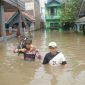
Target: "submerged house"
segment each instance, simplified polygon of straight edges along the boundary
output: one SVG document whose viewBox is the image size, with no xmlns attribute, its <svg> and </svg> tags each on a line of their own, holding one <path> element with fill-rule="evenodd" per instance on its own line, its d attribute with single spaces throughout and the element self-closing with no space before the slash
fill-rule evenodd
<svg viewBox="0 0 85 85">
<path fill-rule="evenodd" d="M 13 13 L 14 11 L 14 13 L 17 12 L 18 12 L 19 16 L 18 19 L 19 17 L 19 26 L 20 34 L 22 34 L 21 20 L 21 14 L 19 10 L 24 11 L 25 10 L 25 6 L 23 2 L 20 0 L 0 0 L 0 41 L 4 41 L 3 40 L 5 41 L 11 37 L 12 37 L 15 35 L 13 34 L 9 36 L 7 36 L 7 32 L 5 24 L 6 24 L 6 22 L 5 13 L 12 12 Z M 10 16 L 10 15 L 9 14 L 9 16 Z M 7 25 L 7 27 L 8 27 L 8 26 Z"/>
<path fill-rule="evenodd" d="M 85 0 L 82 0 L 81 6 L 79 11 L 78 18 L 77 20 L 76 18 L 75 24 L 76 24 L 75 28 L 77 32 L 83 32 L 84 36 L 85 34 Z"/>
<path fill-rule="evenodd" d="M 20 0 L 0 0 L 0 41 L 5 41 L 10 38 L 14 37 L 18 34 L 19 35 L 23 35 L 23 29 L 26 25 L 29 29 L 32 24 L 33 22 L 33 25 L 35 21 L 32 16 L 31 17 L 28 13 L 24 12 L 25 10 L 25 3 Z"/>
<path fill-rule="evenodd" d="M 50 30 L 54 30 L 54 29 L 58 30 L 60 25 L 60 17 L 61 9 L 60 11 L 61 5 L 61 3 L 59 1 L 55 0 L 51 0 L 45 4 L 45 26 L 47 30 L 50 29 Z"/>
</svg>

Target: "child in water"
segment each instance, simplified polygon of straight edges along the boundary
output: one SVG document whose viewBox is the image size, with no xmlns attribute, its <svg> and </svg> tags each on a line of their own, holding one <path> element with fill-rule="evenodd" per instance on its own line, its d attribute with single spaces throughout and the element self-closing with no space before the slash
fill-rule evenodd
<svg viewBox="0 0 85 85">
<path fill-rule="evenodd" d="M 41 56 L 38 50 L 32 45 L 32 41 L 28 41 L 25 43 L 25 47 L 21 49 L 17 49 L 13 52 L 22 52 L 24 55 L 24 60 L 27 60 L 34 61 L 36 57 L 39 59 L 41 59 Z"/>
</svg>

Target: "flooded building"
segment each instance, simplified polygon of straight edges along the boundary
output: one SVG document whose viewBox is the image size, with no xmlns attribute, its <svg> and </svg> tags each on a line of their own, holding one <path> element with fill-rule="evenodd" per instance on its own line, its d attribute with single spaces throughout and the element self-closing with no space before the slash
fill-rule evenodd
<svg viewBox="0 0 85 85">
<path fill-rule="evenodd" d="M 60 21 L 60 12 L 61 14 L 60 10 L 61 4 L 59 1 L 54 0 L 50 0 L 50 1 L 46 3 L 45 8 L 45 23 L 46 29 L 52 29 L 50 30 L 59 29 Z"/>
<path fill-rule="evenodd" d="M 76 27 L 77 32 L 83 32 L 84 36 L 85 34 L 85 0 L 82 0 L 82 1 L 78 15 L 78 19 L 75 21 Z"/>
<path fill-rule="evenodd" d="M 25 6 L 24 3 L 19 0 L 0 0 L 0 41 L 3 40 L 5 41 L 6 40 L 9 38 L 14 36 L 14 34 L 10 36 L 7 36 L 7 35 L 6 31 L 7 33 L 6 26 L 5 13 L 10 12 L 14 12 L 18 11 L 19 15 L 19 26 L 20 34 L 22 34 L 22 29 L 20 21 L 21 23 L 21 14 L 19 10 L 19 7 L 22 11 L 25 10 Z M 10 15 L 9 14 L 9 16 L 10 16 Z M 8 27 L 8 26 L 7 25 L 7 27 Z"/>
<path fill-rule="evenodd" d="M 33 21 L 33 19 L 30 15 L 25 12 L 25 3 L 19 0 L 9 0 L 11 1 L 7 0 L 1 0 L 0 3 L 0 21 L 1 19 L 0 24 L 0 41 L 5 40 L 6 40 L 15 36 L 17 36 L 21 34 L 22 36 L 23 32 L 23 28 L 26 27 L 27 24 L 28 29 L 30 27 Z"/>
</svg>

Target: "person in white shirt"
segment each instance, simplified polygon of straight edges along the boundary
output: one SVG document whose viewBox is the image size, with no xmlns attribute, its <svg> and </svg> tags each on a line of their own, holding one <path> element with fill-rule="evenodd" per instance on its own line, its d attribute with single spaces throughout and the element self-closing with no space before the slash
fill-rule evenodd
<svg viewBox="0 0 85 85">
<path fill-rule="evenodd" d="M 44 64 L 56 65 L 61 64 L 62 65 L 66 65 L 67 63 L 67 62 L 62 52 L 58 52 L 57 48 L 57 44 L 54 42 L 50 42 L 48 46 L 50 51 L 50 52 L 46 54 L 44 58 L 43 63 Z"/>
</svg>

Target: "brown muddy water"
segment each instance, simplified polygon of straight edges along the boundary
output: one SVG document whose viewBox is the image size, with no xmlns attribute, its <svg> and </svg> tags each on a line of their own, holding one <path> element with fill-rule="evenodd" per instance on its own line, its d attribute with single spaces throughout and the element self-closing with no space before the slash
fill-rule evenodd
<svg viewBox="0 0 85 85">
<path fill-rule="evenodd" d="M 58 45 L 58 50 L 61 51 L 62 51 L 66 58 L 68 63 L 68 66 L 66 67 L 58 66 L 60 67 L 54 67 L 47 65 L 42 65 L 42 59 L 41 61 L 37 60 L 34 62 L 24 61 L 23 59 L 23 55 L 18 56 L 18 55 L 13 53 L 12 50 L 17 45 L 18 41 L 16 38 L 10 40 L 5 43 L 1 42 L 0 43 L 0 85 L 85 85 L 85 36 L 76 34 L 74 33 L 67 33 L 65 32 L 63 33 L 55 31 L 51 32 L 37 31 L 33 33 L 33 43 L 40 51 L 43 57 L 44 57 L 45 53 L 47 53 L 49 51 L 48 48 L 48 43 L 51 41 L 55 41 Z"/>
</svg>

